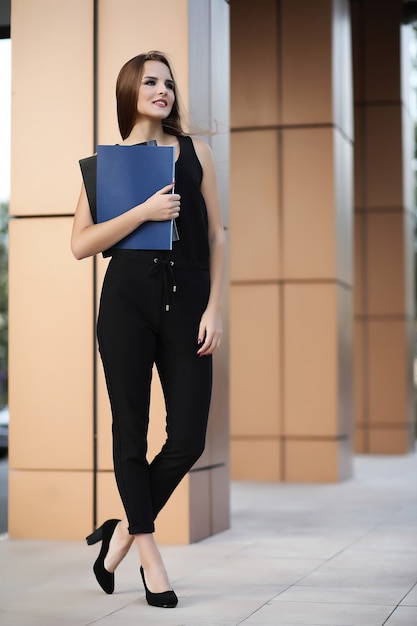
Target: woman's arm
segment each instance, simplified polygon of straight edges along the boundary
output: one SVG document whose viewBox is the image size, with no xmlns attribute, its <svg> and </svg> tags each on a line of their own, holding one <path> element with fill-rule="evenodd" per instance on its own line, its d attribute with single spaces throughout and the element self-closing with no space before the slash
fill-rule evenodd
<svg viewBox="0 0 417 626">
<path fill-rule="evenodd" d="M 132 232 L 146 221 L 161 221 L 173 219 L 179 216 L 180 195 L 170 193 L 175 183 L 172 183 L 157 192 L 143 203 L 108 221 L 96 224 L 93 222 L 84 185 L 82 186 L 74 218 L 71 240 L 71 249 L 76 259 L 82 259 L 94 255 L 110 248 Z"/>
<path fill-rule="evenodd" d="M 195 149 L 203 170 L 203 176 L 201 190 L 206 203 L 209 229 L 210 265 L 210 294 L 207 307 L 201 319 L 198 337 L 199 348 L 197 354 L 201 356 L 212 354 L 220 344 L 222 332 L 222 321 L 221 317 L 224 274 L 225 264 L 225 236 L 221 212 L 214 161 L 210 147 L 201 140 L 193 139 Z"/>
</svg>

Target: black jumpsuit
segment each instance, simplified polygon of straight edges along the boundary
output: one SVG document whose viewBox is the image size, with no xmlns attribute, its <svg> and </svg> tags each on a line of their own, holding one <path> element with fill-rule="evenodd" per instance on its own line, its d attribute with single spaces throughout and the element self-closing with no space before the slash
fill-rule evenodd
<svg viewBox="0 0 417 626">
<path fill-rule="evenodd" d="M 179 241 L 173 242 L 173 251 L 139 251 L 114 248 L 103 253 L 111 258 L 103 284 L 97 327 L 98 341 L 112 410 L 113 454 L 116 481 L 129 523 L 129 532 L 133 534 L 153 532 L 155 519 L 175 488 L 204 450 L 212 383 L 212 356 L 197 357 L 198 326 L 208 301 L 210 287 L 207 209 L 201 191 L 202 169 L 190 137 L 179 137 L 180 152 L 175 169 L 175 192 L 181 194 L 181 212 L 177 222 Z M 149 464 L 146 457 L 151 378 L 154 363 L 158 370 L 166 406 L 166 441 L 159 453 Z"/>
</svg>

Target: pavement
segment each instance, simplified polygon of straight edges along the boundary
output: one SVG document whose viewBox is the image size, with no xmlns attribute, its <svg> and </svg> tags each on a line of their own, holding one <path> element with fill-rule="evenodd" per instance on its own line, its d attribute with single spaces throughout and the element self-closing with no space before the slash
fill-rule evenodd
<svg viewBox="0 0 417 626">
<path fill-rule="evenodd" d="M 351 480 L 336 484 L 310 484 L 232 483 L 232 529 L 190 546 L 162 546 L 162 553 L 179 601 L 176 609 L 158 609 L 147 605 L 139 576 L 137 557 L 133 549 L 116 571 L 116 593 L 107 596 L 99 589 L 91 569 L 99 546 L 88 547 L 83 542 L 12 540 L 3 534 L 0 541 L 0 625 L 5 626 L 153 626 L 266 626 L 270 625 L 351 626 L 417 626 L 417 457 L 416 453 L 404 456 L 359 456 L 354 459 L 355 477 Z"/>
</svg>

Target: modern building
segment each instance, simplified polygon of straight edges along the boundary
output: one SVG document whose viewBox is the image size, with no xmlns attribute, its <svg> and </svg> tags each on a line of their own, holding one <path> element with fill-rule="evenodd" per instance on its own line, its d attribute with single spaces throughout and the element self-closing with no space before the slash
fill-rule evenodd
<svg viewBox="0 0 417 626">
<path fill-rule="evenodd" d="M 215 155 L 230 252 L 230 272 L 225 291 L 225 342 L 216 357 L 216 380 L 207 450 L 177 490 L 158 522 L 159 541 L 185 543 L 216 533 L 229 525 L 229 478 L 262 481 L 339 481 L 351 477 L 353 452 L 406 454 L 415 444 L 412 365 L 414 352 L 414 206 L 412 173 L 413 123 L 409 86 L 411 21 L 417 3 L 398 0 L 163 0 L 11 0 L 11 30 L 13 61 L 11 218 L 10 223 L 10 432 L 9 529 L 10 537 L 81 538 L 95 524 L 121 512 L 112 472 L 109 408 L 95 342 L 95 313 L 106 262 L 100 258 L 75 262 L 69 248 L 72 219 L 81 183 L 78 160 L 93 153 L 97 144 L 117 143 L 114 85 L 120 65 L 140 52 L 155 48 L 169 53 L 192 129 L 204 129 Z M 152 404 L 151 455 L 163 437 L 164 415 L 161 391 L 155 382 Z"/>
</svg>

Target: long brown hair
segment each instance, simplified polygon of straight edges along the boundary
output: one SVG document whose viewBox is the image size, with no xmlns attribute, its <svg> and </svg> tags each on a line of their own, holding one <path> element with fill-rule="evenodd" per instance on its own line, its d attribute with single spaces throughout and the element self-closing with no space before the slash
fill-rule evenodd
<svg viewBox="0 0 417 626">
<path fill-rule="evenodd" d="M 163 128 L 166 133 L 177 136 L 183 134 L 179 105 L 179 100 L 176 85 L 171 67 L 167 58 L 163 53 L 156 51 L 149 52 L 140 54 L 126 62 L 121 69 L 118 76 L 116 85 L 117 112 L 119 128 L 122 138 L 125 139 L 129 136 L 136 122 L 137 116 L 137 110 L 138 94 L 141 80 L 143 75 L 145 61 L 158 61 L 164 63 L 170 71 L 174 86 L 175 100 L 171 111 L 168 117 L 162 121 Z"/>
</svg>

